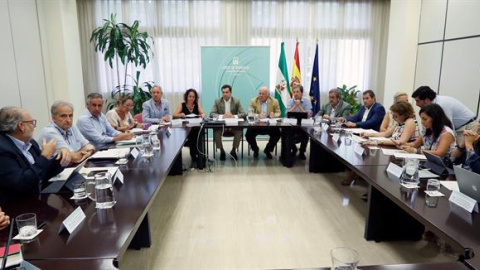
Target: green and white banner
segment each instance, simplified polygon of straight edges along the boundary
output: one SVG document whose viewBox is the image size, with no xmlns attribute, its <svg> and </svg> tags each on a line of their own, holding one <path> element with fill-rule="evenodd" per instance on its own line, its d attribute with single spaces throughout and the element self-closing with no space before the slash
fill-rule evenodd
<svg viewBox="0 0 480 270">
<path fill-rule="evenodd" d="M 262 86 L 269 86 L 270 64 L 270 46 L 205 46 L 201 48 L 201 67 L 202 71 L 201 76 L 202 81 L 201 98 L 201 103 L 203 108 L 207 115 L 210 113 L 215 99 L 221 97 L 221 86 L 229 83 L 232 87 L 232 96 L 240 99 L 245 112 L 248 112 L 248 107 L 250 100 L 258 94 L 258 89 Z"/>
</svg>

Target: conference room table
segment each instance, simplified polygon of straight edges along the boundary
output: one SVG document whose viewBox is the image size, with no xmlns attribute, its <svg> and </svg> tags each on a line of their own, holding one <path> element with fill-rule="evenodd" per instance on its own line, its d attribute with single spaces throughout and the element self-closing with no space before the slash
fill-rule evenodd
<svg viewBox="0 0 480 270">
<path fill-rule="evenodd" d="M 331 130 L 327 131 L 315 132 L 313 127 L 301 127 L 310 138 L 310 150 L 309 172 L 333 172 L 342 171 L 347 168 L 353 171 L 369 184 L 368 207 L 364 235 L 365 239 L 376 241 L 405 240 L 420 240 L 423 232 L 426 228 L 445 241 L 460 255 L 458 259 L 473 269 L 480 269 L 480 255 L 475 257 L 475 253 L 480 253 L 480 222 L 478 213 L 470 214 L 451 212 L 448 199 L 451 192 L 442 186 L 441 191 L 445 196 L 440 198 L 436 207 L 428 207 L 425 202 L 424 181 L 419 189 L 409 189 L 401 186 L 398 179 L 387 173 L 387 167 L 390 162 L 400 162 L 392 156 L 384 155 L 380 148 L 372 155 L 367 147 L 363 146 L 365 150 L 363 155 L 354 152 L 356 142 L 349 142 L 345 135 L 341 135 L 339 141 L 334 141 Z"/>
<path fill-rule="evenodd" d="M 198 144 L 199 149 L 198 168 L 202 169 L 206 167 L 206 157 L 209 156 L 208 137 L 208 130 L 237 129 L 243 130 L 248 129 L 277 129 L 281 131 L 281 143 L 280 160 L 283 165 L 288 168 L 292 167 L 294 163 L 294 158 L 290 155 L 292 147 L 294 130 L 299 130 L 296 127 L 282 121 L 273 124 L 263 121 L 257 121 L 253 123 L 249 123 L 246 121 L 238 121 L 236 124 L 220 125 L 214 121 L 213 122 L 197 123 L 184 123 L 182 127 L 188 127 L 200 130 L 198 141 L 202 142 Z M 215 158 L 215 153 L 213 155 Z"/>
<path fill-rule="evenodd" d="M 49 263 L 63 265 L 78 265 L 78 270 L 84 265 L 92 265 L 86 269 L 103 269 L 106 261 L 113 267 L 118 267 L 122 257 L 128 247 L 138 248 L 149 247 L 151 243 L 148 219 L 148 212 L 156 196 L 170 171 L 181 157 L 181 151 L 190 129 L 185 127 L 180 129 L 162 129 L 157 133 L 161 143 L 160 151 L 155 151 L 153 158 L 145 159 L 141 155 L 134 159 L 131 155 L 128 159 L 128 164 L 118 167 L 124 176 L 124 184 L 117 183 L 113 186 L 116 203 L 112 209 L 95 209 L 95 202 L 88 199 L 77 201 L 71 200 L 72 192 L 62 192 L 58 194 L 43 194 L 25 199 L 15 203 L 3 205 L 3 210 L 13 217 L 25 212 L 32 212 L 37 214 L 37 219 L 47 222 L 42 232 L 32 241 L 23 243 L 22 250 L 24 259 L 34 263 L 38 261 L 42 264 Z M 63 232 L 59 233 L 63 221 L 79 206 L 87 216 L 72 233 Z M 89 160 L 84 167 L 108 166 L 113 164 L 114 160 Z M 2 239 L 4 244 L 6 231 L 2 231 Z"/>
</svg>

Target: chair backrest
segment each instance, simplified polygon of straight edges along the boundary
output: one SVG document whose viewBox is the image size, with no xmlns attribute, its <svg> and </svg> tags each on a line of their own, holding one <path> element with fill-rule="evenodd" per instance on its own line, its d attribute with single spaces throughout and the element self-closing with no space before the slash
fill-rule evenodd
<svg viewBox="0 0 480 270">
<path fill-rule="evenodd" d="M 134 115 L 134 117 L 135 121 L 139 123 L 143 123 L 143 120 L 142 113 L 141 113 Z"/>
</svg>

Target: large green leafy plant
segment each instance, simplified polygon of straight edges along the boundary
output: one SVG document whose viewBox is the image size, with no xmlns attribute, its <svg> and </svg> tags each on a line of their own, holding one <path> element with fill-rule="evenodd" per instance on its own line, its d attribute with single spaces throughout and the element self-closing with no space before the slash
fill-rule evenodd
<svg viewBox="0 0 480 270">
<path fill-rule="evenodd" d="M 104 18 L 104 25 L 93 30 L 90 40 L 95 45 L 95 51 L 103 53 L 104 59 L 110 66 L 113 70 L 113 64 L 114 60 L 118 84 L 111 93 L 112 99 L 116 99 L 118 96 L 129 95 L 133 97 L 135 104 L 134 113 L 141 113 L 141 103 L 147 100 L 151 97 L 150 93 L 152 82 L 147 82 L 139 84 L 140 71 L 137 70 L 135 79 L 128 72 L 131 63 L 136 67 L 142 67 L 145 69 L 150 60 L 153 56 L 149 42 L 150 40 L 153 44 L 153 39 L 149 36 L 147 32 L 139 32 L 140 21 L 136 20 L 130 25 L 116 22 L 116 14 L 111 14 L 110 20 Z M 120 62 L 123 66 L 124 80 L 121 84 L 120 71 L 121 67 Z M 134 82 L 134 85 L 127 85 L 127 77 L 131 77 Z M 111 101 L 107 106 L 107 110 L 111 108 L 115 105 L 115 101 Z M 140 102 L 140 106 L 136 105 Z"/>
<path fill-rule="evenodd" d="M 360 109 L 362 105 L 363 104 L 359 102 L 358 95 L 361 91 L 357 89 L 357 85 L 355 85 L 351 87 L 350 88 L 345 85 L 341 86 L 343 87 L 337 87 L 337 89 L 341 91 L 342 95 L 342 100 L 347 103 L 351 105 L 351 112 L 350 110 L 351 115 L 353 115 L 357 113 Z"/>
</svg>

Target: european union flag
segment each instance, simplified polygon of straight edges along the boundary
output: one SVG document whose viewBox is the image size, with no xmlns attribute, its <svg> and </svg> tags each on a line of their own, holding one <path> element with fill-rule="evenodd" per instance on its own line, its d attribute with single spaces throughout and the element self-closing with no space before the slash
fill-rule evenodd
<svg viewBox="0 0 480 270">
<path fill-rule="evenodd" d="M 320 109 L 320 93 L 319 84 L 318 57 L 318 45 L 317 43 L 313 66 L 311 84 L 310 92 L 309 94 L 311 99 L 313 114 L 314 116 Z"/>
</svg>

